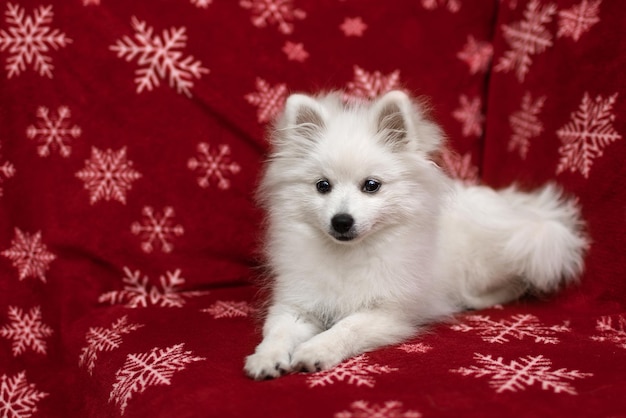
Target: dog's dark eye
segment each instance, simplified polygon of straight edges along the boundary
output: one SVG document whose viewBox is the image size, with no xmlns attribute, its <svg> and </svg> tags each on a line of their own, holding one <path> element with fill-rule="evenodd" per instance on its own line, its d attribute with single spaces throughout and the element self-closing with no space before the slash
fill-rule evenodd
<svg viewBox="0 0 626 418">
<path fill-rule="evenodd" d="M 331 191 L 331 187 L 330 183 L 326 180 L 319 180 L 316 184 L 317 191 L 323 194 L 327 193 Z"/>
<path fill-rule="evenodd" d="M 377 181 L 372 179 L 369 179 L 364 182 L 362 190 L 367 193 L 373 193 L 377 192 L 380 188 L 381 187 L 381 183 Z"/>
</svg>

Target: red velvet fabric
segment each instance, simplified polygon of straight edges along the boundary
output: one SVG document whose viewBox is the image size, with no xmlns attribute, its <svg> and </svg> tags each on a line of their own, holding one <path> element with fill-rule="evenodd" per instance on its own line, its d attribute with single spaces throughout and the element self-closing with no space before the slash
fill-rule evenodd
<svg viewBox="0 0 626 418">
<path fill-rule="evenodd" d="M 594 0 L 523 1 L 406 0 L 391 2 L 344 0 L 171 0 L 126 2 L 120 0 L 24 1 L 1 2 L 0 35 L 0 355 L 0 417 L 290 416 L 324 417 L 416 416 L 620 416 L 626 408 L 626 324 L 624 272 L 625 216 L 624 161 L 626 136 L 623 28 L 626 18 L 618 2 Z M 433 116 L 446 130 L 452 151 L 441 158 L 450 175 L 500 186 L 515 181 L 529 187 L 552 179 L 579 197 L 593 242 L 582 284 L 548 300 L 529 299 L 507 306 L 463 315 L 405 343 L 353 358 L 334 370 L 315 375 L 294 375 L 267 382 L 249 381 L 242 372 L 243 360 L 260 340 L 256 278 L 261 273 L 257 251 L 262 214 L 254 207 L 253 193 L 266 146 L 265 132 L 289 92 L 343 89 L 351 96 L 372 97 L 393 87 L 429 97 Z"/>
</svg>

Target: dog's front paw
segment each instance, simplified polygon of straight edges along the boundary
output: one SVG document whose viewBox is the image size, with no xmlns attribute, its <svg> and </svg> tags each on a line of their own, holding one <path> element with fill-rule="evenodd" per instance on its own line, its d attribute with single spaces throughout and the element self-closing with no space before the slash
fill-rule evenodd
<svg viewBox="0 0 626 418">
<path fill-rule="evenodd" d="M 337 348 L 330 345 L 320 344 L 315 341 L 310 341 L 300 345 L 294 352 L 292 358 L 290 367 L 293 371 L 306 372 L 316 372 L 329 369 L 337 365 L 344 359 Z"/>
<path fill-rule="evenodd" d="M 263 380 L 276 378 L 281 376 L 290 371 L 289 353 L 276 351 L 274 352 L 258 352 L 251 355 L 246 358 L 244 369 L 247 376 L 255 380 Z"/>
</svg>

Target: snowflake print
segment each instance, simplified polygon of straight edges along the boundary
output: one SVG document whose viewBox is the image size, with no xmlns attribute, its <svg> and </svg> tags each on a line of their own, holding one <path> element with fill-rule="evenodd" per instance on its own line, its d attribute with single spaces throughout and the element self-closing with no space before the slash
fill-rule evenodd
<svg viewBox="0 0 626 418">
<path fill-rule="evenodd" d="M 0 164 L 0 198 L 3 194 L 3 190 L 2 185 L 4 181 L 14 176 L 15 174 L 15 170 L 14 166 L 10 162 L 6 161 Z"/>
<path fill-rule="evenodd" d="M 578 41 L 585 32 L 589 31 L 591 27 L 600 21 L 599 14 L 599 10 L 602 0 L 583 0 L 580 4 L 574 6 L 568 9 L 559 11 L 558 15 L 559 17 L 557 37 L 570 36 L 574 41 Z"/>
<path fill-rule="evenodd" d="M 197 179 L 198 185 L 203 188 L 208 188 L 212 182 L 217 182 L 217 187 L 222 190 L 226 190 L 230 188 L 231 182 L 226 175 L 234 175 L 240 172 L 241 168 L 238 163 L 231 161 L 230 156 L 230 147 L 225 144 L 221 144 L 217 147 L 217 151 L 212 151 L 210 145 L 206 143 L 199 143 L 197 147 L 198 156 L 188 159 L 188 169 L 195 171 L 200 175 Z"/>
<path fill-rule="evenodd" d="M 347 88 L 344 96 L 344 100 L 349 101 L 358 101 L 372 99 L 392 90 L 400 88 L 400 71 L 396 70 L 389 74 L 385 75 L 378 71 L 370 73 L 357 66 L 354 66 L 354 77 L 353 81 L 347 83 Z"/>
<path fill-rule="evenodd" d="M 42 239 L 41 230 L 33 235 L 22 231 L 18 228 L 15 228 L 15 236 L 11 243 L 11 247 L 0 254 L 12 260 L 13 266 L 17 268 L 19 273 L 19 279 L 22 280 L 29 277 L 39 278 L 42 282 L 46 283 L 45 273 L 48 269 L 50 263 L 56 259 L 56 256 L 48 251 L 46 245 L 42 243 Z"/>
<path fill-rule="evenodd" d="M 470 74 L 485 73 L 489 68 L 493 54 L 493 46 L 488 42 L 483 41 L 479 42 L 471 35 L 469 35 L 463 50 L 457 53 L 457 57 L 468 65 Z"/>
<path fill-rule="evenodd" d="M 28 418 L 34 415 L 38 410 L 37 403 L 49 395 L 48 393 L 38 391 L 35 384 L 28 382 L 24 370 L 16 375 L 10 377 L 4 374 L 0 377 L 0 416 L 8 418 Z"/>
<path fill-rule="evenodd" d="M 516 9 L 518 4 L 518 0 L 500 0 L 500 4 L 501 3 L 507 2 L 508 4 L 509 9 L 514 10 L 512 9 Z"/>
<path fill-rule="evenodd" d="M 436 9 L 441 6 L 442 7 L 446 7 L 450 12 L 455 13 L 459 11 L 461 7 L 461 0 L 421 0 L 421 4 L 425 9 L 432 10 Z"/>
<path fill-rule="evenodd" d="M 288 93 L 287 85 L 282 83 L 271 87 L 268 82 L 260 78 L 256 78 L 256 84 L 257 92 L 245 95 L 245 100 L 252 105 L 258 107 L 257 114 L 257 119 L 259 123 L 271 122 L 283 109 Z"/>
<path fill-rule="evenodd" d="M 350 385 L 371 387 L 375 387 L 375 379 L 373 375 L 387 374 L 398 370 L 399 369 L 377 364 L 371 364 L 368 356 L 364 354 L 351 358 L 329 370 L 314 373 L 308 376 L 306 381 L 309 387 L 320 387 L 334 384 L 336 382 L 345 382 Z"/>
<path fill-rule="evenodd" d="M 42 106 L 37 109 L 37 117 L 40 120 L 34 125 L 30 125 L 25 132 L 28 138 L 38 140 L 38 153 L 42 158 L 50 155 L 51 150 L 58 149 L 61 156 L 65 157 L 69 157 L 71 153 L 71 148 L 70 143 L 72 138 L 78 138 L 81 134 L 81 128 L 76 125 L 70 126 L 69 118 L 71 117 L 70 109 L 66 106 L 62 106 L 57 109 L 56 116 L 50 116 L 48 108 Z"/>
<path fill-rule="evenodd" d="M 126 205 L 126 194 L 132 187 L 132 183 L 143 176 L 133 168 L 133 163 L 127 159 L 126 152 L 126 146 L 116 151 L 109 149 L 105 151 L 92 147 L 91 158 L 85 161 L 85 168 L 76 173 L 76 177 L 85 182 L 84 188 L 89 191 L 90 197 L 90 202 L 92 205 L 101 200 L 116 200 Z"/>
<path fill-rule="evenodd" d="M 521 158 L 525 159 L 528 153 L 531 139 L 540 135 L 543 130 L 543 126 L 538 116 L 542 109 L 547 96 L 543 96 L 533 101 L 531 94 L 527 92 L 523 97 L 520 110 L 510 115 L 509 119 L 509 123 L 511 127 L 512 134 L 508 144 L 508 151 L 518 151 Z"/>
<path fill-rule="evenodd" d="M 557 175 L 567 170 L 571 172 L 580 172 L 585 178 L 589 177 L 591 168 L 595 159 L 601 157 L 604 152 L 604 148 L 613 142 L 622 139 L 622 135 L 617 132 L 613 126 L 615 116 L 612 110 L 617 98 L 617 93 L 605 99 L 599 95 L 593 101 L 586 91 L 577 111 L 571 114 L 571 121 L 558 130 L 556 134 L 561 141 L 561 145 L 558 150 L 560 158 L 556 171 Z"/>
<path fill-rule="evenodd" d="M 605 316 L 597 320 L 596 330 L 602 333 L 602 335 L 590 337 L 595 341 L 602 342 L 609 341 L 626 350 L 626 316 L 619 316 L 618 318 L 618 324 L 614 325 L 612 317 Z"/>
<path fill-rule="evenodd" d="M 212 5 L 213 0 L 190 0 L 191 4 L 192 4 L 200 8 L 207 8 L 211 3 Z"/>
<path fill-rule="evenodd" d="M 131 24 L 135 32 L 135 40 L 125 36 L 109 49 L 117 53 L 117 58 L 123 58 L 127 61 L 137 60 L 139 67 L 136 72 L 137 93 L 141 93 L 144 89 L 150 91 L 155 87 L 160 85 L 159 79 L 165 80 L 167 76 L 170 88 L 175 88 L 178 93 L 191 97 L 191 90 L 194 78 L 199 79 L 203 74 L 207 74 L 209 70 L 203 67 L 201 62 L 191 56 L 183 57 L 182 49 L 186 48 L 187 36 L 185 27 L 164 30 L 162 36 L 154 35 L 154 29 L 133 16 Z"/>
<path fill-rule="evenodd" d="M 339 27 L 346 37 L 362 37 L 364 32 L 368 27 L 363 21 L 361 17 L 357 17 L 353 18 L 346 17 L 343 22 Z"/>
<path fill-rule="evenodd" d="M 182 343 L 163 349 L 156 347 L 146 353 L 129 354 L 123 366 L 116 373 L 116 379 L 109 397 L 109 402 L 114 401 L 123 416 L 129 401 L 135 394 L 144 392 L 149 386 L 170 385 L 175 373 L 186 369 L 189 364 L 207 359 L 195 355 L 190 351 L 184 351 L 184 344 Z"/>
<path fill-rule="evenodd" d="M 53 334 L 53 329 L 42 323 L 42 318 L 41 309 L 39 306 L 32 308 L 26 315 L 20 308 L 9 306 L 8 315 L 10 321 L 10 325 L 6 325 L 0 328 L 0 336 L 12 340 L 12 352 L 14 356 L 22 355 L 28 347 L 37 353 L 45 355 L 47 348 L 45 340 Z"/>
<path fill-rule="evenodd" d="M 453 113 L 455 119 L 462 123 L 462 132 L 463 136 L 475 136 L 480 137 L 483 132 L 483 126 L 485 118 L 482 112 L 482 103 L 480 97 L 475 97 L 470 101 L 466 95 L 461 95 L 459 99 L 460 104 L 460 108 L 456 109 Z"/>
<path fill-rule="evenodd" d="M 405 343 L 400 345 L 396 348 L 410 354 L 414 353 L 418 353 L 422 354 L 432 350 L 433 347 L 429 345 L 422 343 Z"/>
<path fill-rule="evenodd" d="M 184 231 L 183 227 L 179 224 L 175 224 L 173 220 L 175 214 L 172 207 L 164 207 L 162 214 L 155 213 L 153 208 L 149 206 L 145 206 L 142 211 L 144 219 L 140 222 L 134 222 L 131 226 L 131 231 L 134 235 L 138 235 L 142 239 L 141 249 L 146 253 L 151 253 L 157 246 L 165 253 L 170 253 L 173 249 L 172 238 L 183 235 Z"/>
<path fill-rule="evenodd" d="M 511 337 L 521 340 L 527 337 L 534 340 L 535 343 L 554 344 L 559 343 L 559 339 L 553 334 L 572 331 L 566 322 L 562 325 L 546 326 L 542 324 L 537 317 L 529 314 L 518 314 L 512 316 L 509 320 L 503 319 L 498 321 L 492 320 L 489 316 L 481 315 L 468 315 L 463 318 L 466 323 L 450 326 L 454 331 L 468 332 L 475 331 L 481 336 L 482 340 L 491 343 L 504 343 L 509 342 Z"/>
<path fill-rule="evenodd" d="M 361 400 L 351 403 L 350 410 L 337 413 L 333 416 L 336 418 L 419 418 L 423 415 L 415 411 L 404 409 L 402 402 L 396 401 L 388 401 L 381 405 L 377 404 L 371 404 L 366 401 Z"/>
<path fill-rule="evenodd" d="M 460 180 L 469 185 L 478 184 L 479 180 L 479 172 L 478 168 L 472 164 L 472 157 L 470 153 L 467 153 L 461 156 L 461 155 L 451 150 L 446 148 L 441 155 L 442 161 L 442 169 L 452 178 Z"/>
<path fill-rule="evenodd" d="M 247 317 L 255 311 L 247 302 L 243 301 L 239 302 L 233 301 L 217 301 L 208 308 L 200 310 L 203 312 L 209 313 L 211 315 L 216 319 L 222 318 Z"/>
<path fill-rule="evenodd" d="M 495 359 L 490 355 L 484 355 L 476 353 L 474 357 L 479 366 L 463 367 L 449 371 L 466 376 L 474 376 L 478 378 L 490 375 L 489 385 L 498 393 L 509 391 L 516 392 L 538 383 L 543 390 L 550 390 L 556 393 L 565 393 L 573 395 L 577 394 L 575 389 L 568 381 L 589 377 L 594 374 L 580 372 L 576 370 L 569 371 L 565 369 L 551 370 L 552 362 L 542 355 L 521 357 L 506 364 L 502 357 Z"/>
<path fill-rule="evenodd" d="M 267 27 L 269 24 L 276 25 L 279 31 L 286 35 L 291 34 L 294 29 L 293 21 L 306 18 L 306 14 L 303 10 L 296 8 L 293 4 L 293 0 L 241 0 L 239 3 L 242 8 L 251 10 L 252 14 L 251 20 L 254 26 L 261 28 Z"/>
<path fill-rule="evenodd" d="M 32 16 L 25 16 L 25 9 L 7 2 L 6 21 L 10 27 L 8 31 L 0 30 L 0 51 L 8 50 L 10 55 L 7 59 L 6 69 L 8 78 L 19 74 L 26 69 L 26 65 L 32 65 L 33 69 L 41 75 L 51 78 L 53 69 L 52 60 L 46 53 L 52 49 L 58 50 L 73 41 L 57 29 L 50 29 L 53 18 L 52 6 L 41 6 L 33 10 Z"/>
<path fill-rule="evenodd" d="M 132 272 L 128 267 L 124 267 L 125 276 L 122 280 L 125 285 L 123 290 L 116 290 L 104 293 L 97 299 L 101 303 L 109 303 L 112 305 L 123 305 L 129 308 L 135 308 L 152 306 L 167 307 L 182 307 L 185 303 L 185 297 L 200 296 L 209 293 L 201 291 L 183 291 L 179 288 L 185 284 L 185 279 L 180 276 L 180 269 L 171 272 L 167 271 L 165 276 L 160 276 L 159 285 L 155 285 L 151 284 L 147 276 L 141 277 L 140 271 Z"/>
<path fill-rule="evenodd" d="M 309 53 L 304 49 L 303 43 L 294 43 L 288 40 L 283 47 L 282 50 L 286 55 L 288 59 L 292 61 L 303 62 L 309 57 Z"/>
<path fill-rule="evenodd" d="M 113 323 L 110 328 L 95 327 L 91 327 L 86 334 L 86 339 L 87 345 L 82 348 L 79 360 L 79 367 L 85 367 L 91 376 L 100 352 L 109 352 L 119 348 L 122 343 L 122 335 L 128 334 L 144 326 L 141 324 L 129 324 L 127 316 L 123 316 Z"/>
<path fill-rule="evenodd" d="M 556 6 L 551 3 L 541 7 L 539 0 L 530 0 L 524 13 L 524 20 L 507 25 L 502 26 L 503 35 L 510 48 L 500 59 L 494 71 L 508 72 L 514 70 L 519 81 L 523 82 L 532 62 L 531 56 L 544 52 L 547 48 L 552 46 L 552 35 L 545 25 L 549 24 L 552 20 L 553 15 L 556 13 Z"/>
</svg>

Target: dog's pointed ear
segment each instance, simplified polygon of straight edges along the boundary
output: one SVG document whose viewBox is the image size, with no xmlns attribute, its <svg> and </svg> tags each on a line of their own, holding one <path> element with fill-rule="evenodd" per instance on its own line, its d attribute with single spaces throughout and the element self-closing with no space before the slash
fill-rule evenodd
<svg viewBox="0 0 626 418">
<path fill-rule="evenodd" d="M 392 149 L 397 150 L 405 148 L 415 149 L 428 155 L 436 153 L 439 149 L 443 141 L 443 134 L 439 126 L 426 118 L 426 112 L 421 104 L 413 100 L 405 93 L 401 91 L 395 90 L 387 93 L 375 102 L 373 106 L 377 132 Z"/>
<path fill-rule="evenodd" d="M 302 94 L 291 94 L 288 98 L 285 104 L 285 108 L 283 116 L 283 127 L 295 129 L 300 134 L 306 137 L 313 133 L 318 132 L 323 129 L 325 125 L 324 120 L 324 110 L 320 103 L 315 99 L 309 96 Z"/>
<path fill-rule="evenodd" d="M 398 149 L 404 147 L 408 142 L 408 129 L 407 116 L 405 111 L 411 107 L 410 100 L 406 94 L 400 91 L 391 91 L 380 98 L 374 105 L 374 109 L 377 133 L 381 135 L 385 142 L 393 148 Z"/>
</svg>

